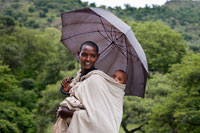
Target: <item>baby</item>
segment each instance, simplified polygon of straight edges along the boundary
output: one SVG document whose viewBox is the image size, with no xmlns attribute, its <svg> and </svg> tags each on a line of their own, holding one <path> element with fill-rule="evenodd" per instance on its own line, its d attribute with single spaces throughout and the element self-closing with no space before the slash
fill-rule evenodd
<svg viewBox="0 0 200 133">
<path fill-rule="evenodd" d="M 126 82 L 128 78 L 127 74 L 122 70 L 117 70 L 116 72 L 115 70 L 113 77 L 118 83 L 122 84 L 126 84 Z"/>
</svg>

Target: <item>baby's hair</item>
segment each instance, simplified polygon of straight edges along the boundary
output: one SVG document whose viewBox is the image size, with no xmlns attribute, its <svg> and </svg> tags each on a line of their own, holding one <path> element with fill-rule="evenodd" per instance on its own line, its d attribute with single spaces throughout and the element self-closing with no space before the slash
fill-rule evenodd
<svg viewBox="0 0 200 133">
<path fill-rule="evenodd" d="M 115 71 L 119 71 L 127 75 L 128 74 L 124 71 L 120 69 L 121 70 L 117 70 Z"/>
<path fill-rule="evenodd" d="M 92 46 L 92 47 L 96 49 L 97 55 L 99 51 L 99 49 L 96 43 L 95 43 L 91 41 L 87 41 L 83 43 L 82 43 L 80 47 L 80 51 L 81 51 L 83 46 L 86 45 Z"/>
</svg>

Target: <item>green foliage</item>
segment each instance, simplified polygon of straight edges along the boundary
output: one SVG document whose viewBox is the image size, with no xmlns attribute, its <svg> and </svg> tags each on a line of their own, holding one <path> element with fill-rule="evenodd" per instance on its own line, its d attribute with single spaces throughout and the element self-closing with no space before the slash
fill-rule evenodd
<svg viewBox="0 0 200 133">
<path fill-rule="evenodd" d="M 200 79 L 199 74 L 200 66 L 199 61 L 200 63 L 200 55 L 198 54 L 188 54 L 182 59 L 182 63 L 173 65 L 168 76 L 172 83 L 171 85 L 174 89 L 174 93 L 172 93 L 164 103 L 158 104 L 152 108 L 152 114 L 149 114 L 149 119 L 148 124 L 146 127 L 146 131 L 149 132 L 195 132 L 195 133 L 199 132 L 200 116 L 199 118 L 200 110 L 199 112 L 200 106 L 200 85 L 199 81 Z"/>
<path fill-rule="evenodd" d="M 155 6 L 155 5 L 151 8 L 147 6 L 144 8 L 139 8 L 131 7 L 129 4 L 125 5 L 126 8 L 123 10 L 117 7 L 113 8 L 107 8 L 110 10 L 114 12 L 121 18 L 128 18 L 129 20 L 140 21 L 151 21 L 153 22 L 159 20 L 163 21 L 164 23 L 169 25 L 170 27 L 184 35 L 185 39 L 187 40 L 187 44 L 194 50 L 199 50 L 199 46 L 200 42 L 199 37 L 199 31 L 200 27 L 199 22 L 199 10 L 200 2 L 198 1 L 182 1 L 176 2 L 172 1 L 168 1 L 164 6 Z"/>
<path fill-rule="evenodd" d="M 163 74 L 158 73 L 152 74 L 150 79 L 148 80 L 146 88 L 146 93 L 145 97 L 157 100 L 158 98 L 160 103 L 161 102 L 160 99 L 162 97 L 166 97 L 173 92 L 173 90 L 171 86 L 171 82 L 169 78 L 167 77 L 168 76 Z"/>
<path fill-rule="evenodd" d="M 40 27 L 39 26 L 39 24 L 34 20 L 29 20 L 27 21 L 26 21 L 24 25 L 27 27 L 36 28 Z"/>
<path fill-rule="evenodd" d="M 5 64 L 9 65 L 13 73 L 17 76 L 18 80 L 21 80 L 29 78 L 33 79 L 36 91 L 44 89 L 47 84 L 55 83 L 62 78 L 60 74 L 60 70 L 72 70 L 74 67 L 75 60 L 72 56 L 67 50 L 60 42 L 59 44 L 60 33 L 55 29 L 51 28 L 47 29 L 43 32 L 36 30 L 32 30 L 24 28 L 19 28 L 10 35 L 5 35 L 0 38 L 1 43 L 0 48 L 0 54 Z"/>
<path fill-rule="evenodd" d="M 19 81 L 13 76 L 15 75 L 10 74 L 10 68 L 9 70 L 8 66 L 2 65 L 2 62 L 0 62 L 0 73 L 1 77 L 0 78 L 0 101 L 10 101 L 14 103 L 19 106 L 29 108 L 27 109 L 32 110 L 34 107 L 36 100 L 37 96 L 33 90 L 25 91 L 21 88 L 19 86 Z"/>
<path fill-rule="evenodd" d="M 2 126 L 2 130 L 9 130 L 11 132 L 13 130 L 17 132 L 18 132 L 18 129 L 22 132 L 33 133 L 37 131 L 36 121 L 34 120 L 34 116 L 27 110 L 26 109 L 17 107 L 15 104 L 8 102 L 0 102 L 0 107 L 1 105 L 0 112 L 1 112 L 0 117 L 1 122 L 7 122 L 3 125 L 0 126 Z M 11 122 L 8 122 L 9 121 Z M 16 127 L 17 125 L 17 128 Z"/>
<path fill-rule="evenodd" d="M 19 131 L 16 126 L 15 124 L 11 124 L 9 121 L 2 119 L 0 119 L 0 132 L 3 133 L 19 133 Z"/>
<path fill-rule="evenodd" d="M 159 21 L 157 21 L 153 23 L 151 22 L 139 23 L 131 22 L 130 25 L 135 33 L 136 36 L 138 40 L 141 44 L 144 49 L 145 52 L 148 60 L 149 70 L 152 71 L 157 71 L 165 73 L 167 72 L 171 65 L 180 61 L 182 57 L 185 53 L 185 45 L 183 45 L 183 39 L 180 34 L 172 30 Z"/>
<path fill-rule="evenodd" d="M 0 96 L 0 101 L 3 101 L 7 99 L 6 97 L 8 97 L 7 94 L 8 93 L 11 91 L 13 90 L 11 89 L 18 86 L 15 86 L 19 83 L 18 82 L 14 77 L 13 75 L 9 74 L 10 68 L 9 70 L 8 66 L 2 65 L 2 61 L 0 61 L 0 76 L 1 74 L 0 81 L 0 93 L 1 91 Z"/>
<path fill-rule="evenodd" d="M 7 7 L 3 13 L 3 15 L 12 17 L 13 18 L 21 23 L 22 23 L 27 20 L 27 14 L 26 16 L 25 12 L 20 11 L 13 9 L 9 7 L 8 8 Z"/>
<path fill-rule="evenodd" d="M 200 21 L 199 12 L 200 1 L 183 1 L 177 2 L 171 1 L 167 1 L 165 5 L 160 6 L 153 5 L 152 9 L 149 5 L 143 8 L 139 8 L 133 7 L 128 4 L 125 5 L 125 9 L 120 8 L 122 7 L 116 6 L 115 8 L 107 7 L 103 5 L 99 7 L 101 7 L 109 10 L 115 13 L 119 18 L 126 19 L 130 21 L 151 21 L 153 22 L 158 20 L 162 21 L 173 29 L 182 34 L 187 43 L 193 51 L 199 51 L 200 47 L 200 38 L 199 40 L 200 32 L 200 28 L 199 19 Z M 49 23 L 49 21 L 45 21 L 45 19 L 49 14 L 49 13 L 56 17 L 56 20 L 60 19 L 60 12 L 64 12 L 82 8 L 88 7 L 97 7 L 93 2 L 89 6 L 87 2 L 82 2 L 79 0 L 22 0 L 24 1 L 2 2 L 2 9 L 0 10 L 1 14 L 13 17 L 19 24 L 24 26 L 27 20 L 35 20 L 37 24 L 41 24 L 34 28 L 53 26 L 57 28 L 60 23 L 55 25 L 54 22 Z M 40 15 L 35 15 L 36 12 L 40 12 Z"/>
<path fill-rule="evenodd" d="M 44 132 L 45 128 L 43 127 L 47 127 L 50 122 L 56 123 L 55 122 L 57 118 L 56 113 L 58 109 L 59 105 L 60 102 L 63 101 L 66 96 L 67 95 L 61 94 L 61 93 L 59 89 L 61 84 L 61 81 L 59 81 L 55 84 L 47 85 L 45 91 L 44 89 L 41 93 L 41 98 L 39 99 L 38 100 L 35 111 L 33 111 L 37 114 L 39 123 L 40 131 L 40 132 Z M 63 77 L 67 75 L 69 77 L 73 76 L 76 72 L 77 72 L 78 68 L 74 68 L 76 69 L 70 71 L 64 72 L 63 71 L 61 72 L 63 76 Z"/>
<path fill-rule="evenodd" d="M 32 133 L 37 131 L 36 122 L 33 115 L 31 112 L 34 107 L 36 100 L 37 96 L 34 91 L 31 90 L 27 91 L 21 90 L 23 89 L 19 87 L 19 81 L 10 73 L 10 69 L 6 65 L 2 65 L 2 61 L 0 61 L 0 108 L 0 124 L 1 122 L 0 131 L 3 132 L 27 132 Z"/>
<path fill-rule="evenodd" d="M 57 117 L 56 114 L 56 112 L 59 106 L 59 104 L 66 96 L 60 93 L 60 90 L 59 90 L 61 82 L 60 81 L 56 83 L 58 84 L 48 85 L 46 89 L 47 90 L 45 90 L 41 92 L 42 98 L 39 99 L 37 103 L 37 107 L 35 111 L 38 114 L 39 118 L 40 131 L 43 131 L 45 126 L 46 128 L 50 122 L 55 122 Z"/>
<path fill-rule="evenodd" d="M 43 12 L 47 13 L 48 12 L 48 8 L 43 8 Z"/>
<path fill-rule="evenodd" d="M 94 3 L 90 3 L 90 7 L 94 7 L 95 9 L 96 5 L 95 3 Z"/>
<path fill-rule="evenodd" d="M 39 17 L 43 18 L 47 17 L 46 16 L 45 12 L 39 12 Z"/>
<path fill-rule="evenodd" d="M 13 18 L 8 16 L 0 16 L 0 35 L 4 34 L 6 34 L 4 33 L 9 34 L 14 30 L 15 22 Z"/>
<path fill-rule="evenodd" d="M 144 99 L 137 97 L 133 97 L 129 96 L 124 98 L 124 102 L 123 106 L 124 110 L 122 122 L 121 124 L 125 132 L 131 132 L 140 131 L 144 131 L 143 128 L 147 121 L 147 113 L 151 112 L 151 107 L 153 104 L 152 99 Z M 135 128 L 129 129 L 128 126 L 131 125 L 135 126 Z"/>
<path fill-rule="evenodd" d="M 30 12 L 34 12 L 35 11 L 34 7 L 29 7 L 28 10 Z"/>
<path fill-rule="evenodd" d="M 31 79 L 23 79 L 21 82 L 22 89 L 23 87 L 25 90 L 29 90 L 33 89 L 35 85 L 34 84 L 33 80 Z"/>
</svg>

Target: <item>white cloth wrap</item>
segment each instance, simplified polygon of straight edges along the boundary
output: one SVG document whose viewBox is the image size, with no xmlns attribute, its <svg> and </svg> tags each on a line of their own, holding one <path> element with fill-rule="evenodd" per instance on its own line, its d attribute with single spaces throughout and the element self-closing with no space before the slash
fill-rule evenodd
<svg viewBox="0 0 200 133">
<path fill-rule="evenodd" d="M 125 86 L 126 85 L 117 83 L 114 79 L 110 77 L 106 74 L 101 71 L 97 70 L 93 70 L 86 75 L 82 77 L 81 78 L 79 83 L 77 79 L 79 79 L 80 75 L 81 74 L 77 74 L 77 77 L 73 80 L 78 82 L 78 87 L 76 87 L 72 89 L 74 94 L 80 101 L 84 107 L 84 109 L 81 109 L 74 112 L 72 119 L 69 126 L 66 132 L 69 133 L 117 133 L 119 130 L 123 112 L 123 99 Z M 72 82 L 76 86 L 76 82 Z"/>
</svg>

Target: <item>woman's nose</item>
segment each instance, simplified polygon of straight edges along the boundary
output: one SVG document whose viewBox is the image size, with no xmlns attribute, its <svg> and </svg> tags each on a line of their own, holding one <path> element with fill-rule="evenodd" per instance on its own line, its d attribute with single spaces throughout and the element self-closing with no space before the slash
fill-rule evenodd
<svg viewBox="0 0 200 133">
<path fill-rule="evenodd" d="M 87 56 L 86 60 L 89 61 L 91 59 L 90 56 Z"/>
</svg>

